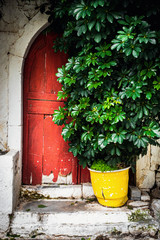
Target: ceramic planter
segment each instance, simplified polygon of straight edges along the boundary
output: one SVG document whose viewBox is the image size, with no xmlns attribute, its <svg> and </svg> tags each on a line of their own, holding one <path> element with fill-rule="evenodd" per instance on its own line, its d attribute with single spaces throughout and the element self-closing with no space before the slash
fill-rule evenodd
<svg viewBox="0 0 160 240">
<path fill-rule="evenodd" d="M 119 207 L 124 205 L 128 199 L 128 186 L 129 174 L 129 170 L 130 166 L 128 168 L 117 170 L 105 172 L 96 171 L 91 169 L 89 169 L 90 172 L 92 185 L 94 193 L 97 198 L 99 203 L 102 205 L 110 207 Z"/>
</svg>

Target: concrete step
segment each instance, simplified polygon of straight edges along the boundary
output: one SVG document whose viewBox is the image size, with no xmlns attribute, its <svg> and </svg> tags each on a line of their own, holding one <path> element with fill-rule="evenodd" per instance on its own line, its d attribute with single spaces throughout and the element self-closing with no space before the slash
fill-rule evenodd
<svg viewBox="0 0 160 240">
<path fill-rule="evenodd" d="M 56 236 L 58 235 L 65 236 L 90 236 L 99 232 L 110 231 L 117 225 L 119 231 L 127 230 L 128 224 L 128 215 L 130 211 L 126 207 L 119 209 L 108 209 L 100 205 L 96 202 L 92 203 L 88 203 L 87 201 L 77 200 L 40 200 L 38 201 L 34 201 L 23 204 L 20 205 L 19 209 L 15 212 L 11 226 L 11 230 L 13 234 L 20 234 L 21 236 L 25 236 L 36 233 L 38 234 L 43 233 Z"/>
<path fill-rule="evenodd" d="M 138 234 L 145 232 L 149 235 L 151 231 L 154 237 L 158 231 L 159 226 L 157 222 L 155 222 L 149 213 L 141 214 L 142 218 L 137 220 L 133 223 L 132 219 L 135 220 L 135 217 L 131 218 L 134 210 L 130 209 L 126 206 L 119 208 L 110 208 L 104 207 L 99 204 L 95 201 L 92 202 L 84 200 L 77 199 L 71 200 L 67 199 L 56 199 L 48 200 L 40 200 L 21 203 L 17 210 L 15 212 L 13 216 L 11 224 L 10 233 L 15 235 L 15 234 L 28 239 L 34 236 L 39 236 L 38 239 L 42 239 L 44 234 L 47 240 L 46 236 L 50 237 L 53 239 L 78 239 L 96 236 L 97 235 L 120 232 L 118 233 L 123 234 L 134 234 L 138 232 Z M 147 211 L 143 209 L 142 211 Z"/>
<path fill-rule="evenodd" d="M 44 196 L 45 197 L 57 199 L 55 198 L 71 198 L 78 199 L 83 198 L 81 199 L 95 198 L 93 190 L 91 183 L 86 183 L 79 185 L 61 185 L 54 183 L 52 184 L 46 184 L 33 186 L 29 185 L 26 185 L 22 186 L 22 194 L 26 192 L 30 193 L 29 192 L 29 191 L 32 193 L 36 192 L 37 193 Z"/>
</svg>

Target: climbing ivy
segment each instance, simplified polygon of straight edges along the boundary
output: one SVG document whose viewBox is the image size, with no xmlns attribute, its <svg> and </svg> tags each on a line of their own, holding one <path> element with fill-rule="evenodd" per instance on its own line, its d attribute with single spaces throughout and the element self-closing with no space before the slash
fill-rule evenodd
<svg viewBox="0 0 160 240">
<path fill-rule="evenodd" d="M 49 15 L 48 19 L 52 27 L 61 36 L 54 42 L 54 46 L 55 51 L 65 51 L 69 56 L 67 64 L 59 69 L 57 74 L 58 80 L 62 85 L 62 89 L 58 94 L 58 100 L 65 100 L 65 106 L 54 111 L 53 118 L 54 122 L 59 125 L 64 124 L 62 135 L 65 141 L 69 141 L 70 149 L 74 156 L 77 156 L 80 164 L 84 167 L 87 165 L 91 166 L 92 162 L 96 159 L 105 159 L 109 165 L 114 166 L 122 162 L 127 165 L 133 163 L 138 155 L 146 152 L 148 144 L 157 144 L 157 140 L 160 136 L 159 132 L 160 128 L 159 124 L 160 88 L 160 41 L 159 20 L 158 20 L 160 9 L 158 1 L 145 1 L 145 5 L 142 1 L 122 0 L 123 1 L 114 0 L 80 0 L 60 0 L 56 1 L 51 1 L 41 7 L 41 11 Z"/>
</svg>

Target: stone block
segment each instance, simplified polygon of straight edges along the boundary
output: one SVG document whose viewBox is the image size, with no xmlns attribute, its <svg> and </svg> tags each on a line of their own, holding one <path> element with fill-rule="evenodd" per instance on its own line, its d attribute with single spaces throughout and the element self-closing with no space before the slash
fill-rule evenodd
<svg viewBox="0 0 160 240">
<path fill-rule="evenodd" d="M 133 200 L 137 200 L 137 201 L 141 199 L 141 191 L 137 188 L 139 187 L 133 186 L 129 186 L 129 199 Z"/>
<path fill-rule="evenodd" d="M 0 90 L 0 149 L 2 150 L 6 150 L 7 146 L 8 124 L 8 54 L 7 56 L 9 42 L 8 41 L 8 33 L 5 33 L 1 32 L 0 35 L 0 43 L 1 41 L 0 48 Z"/>
<path fill-rule="evenodd" d="M 159 224 L 157 222 L 153 221 L 149 222 L 148 224 L 146 223 L 134 223 L 129 226 L 129 230 L 130 234 L 133 234 L 131 235 L 136 236 L 141 235 L 142 237 L 146 237 L 148 235 L 152 237 L 154 237 L 157 233 L 159 228 Z"/>
<path fill-rule="evenodd" d="M 13 159 L 8 155 L 10 155 L 9 153 L 1 156 L 0 157 L 0 194 L 0 212 L 3 213 L 12 213 L 12 196 L 13 178 Z"/>
<path fill-rule="evenodd" d="M 45 196 L 50 196 L 50 198 L 81 198 L 82 196 L 82 190 L 81 185 L 57 185 L 57 186 L 42 188 L 38 190 L 35 190 L 39 193 L 44 195 Z"/>
<path fill-rule="evenodd" d="M 141 188 L 141 191 L 146 192 L 150 192 L 150 188 Z"/>
<path fill-rule="evenodd" d="M 144 190 L 141 194 L 141 201 L 150 201 L 150 197 L 148 193 L 145 191 Z"/>
<path fill-rule="evenodd" d="M 139 171 L 146 169 L 149 170 L 150 168 L 150 148 L 148 147 L 147 155 L 141 156 L 141 154 L 136 163 L 136 170 Z M 141 173 L 140 171 L 139 174 Z"/>
<path fill-rule="evenodd" d="M 151 190 L 152 199 L 153 198 L 159 199 L 160 197 L 160 191 L 159 187 L 157 187 Z"/>
<path fill-rule="evenodd" d="M 18 150 L 22 149 L 22 126 L 8 126 L 8 145 L 10 149 L 14 149 Z"/>
<path fill-rule="evenodd" d="M 134 208 L 141 208 L 146 209 L 144 208 L 148 209 L 149 207 L 149 202 L 139 201 L 132 201 L 134 202 L 129 202 L 128 205 L 129 207 Z"/>
<path fill-rule="evenodd" d="M 8 122 L 3 120 L 4 119 L 0 119 L 0 150 L 2 151 L 6 151 L 8 148 L 7 138 L 7 134 Z M 2 111 L 0 111 L 0 116 L 2 113 Z M 1 110 L 1 106 L 0 108 Z"/>
<path fill-rule="evenodd" d="M 20 187 L 20 185 L 18 185 L 17 181 L 14 181 L 16 173 L 16 171 L 15 164 L 19 156 L 17 151 L 11 150 L 6 154 L 0 156 L 0 212 L 4 214 L 11 214 L 17 203 L 16 199 L 18 199 L 18 190 Z M 14 191 L 15 186 L 17 191 Z"/>
<path fill-rule="evenodd" d="M 160 187 L 160 174 L 159 170 L 156 174 L 156 183 L 157 187 Z"/>
<path fill-rule="evenodd" d="M 82 195 L 84 199 L 91 198 L 95 198 L 94 192 L 92 186 L 92 184 L 90 183 L 83 183 L 82 186 Z"/>
<path fill-rule="evenodd" d="M 156 165 L 155 162 L 152 167 L 151 159 L 152 151 L 153 151 L 152 146 L 149 145 L 148 148 L 147 155 L 146 155 L 142 157 L 140 156 L 141 157 L 137 160 L 136 167 L 136 185 L 141 189 L 150 189 L 154 186 L 155 182 L 155 170 L 157 167 L 157 160 L 158 155 L 155 156 L 157 157 L 153 159 L 156 161 Z"/>
<path fill-rule="evenodd" d="M 141 189 L 150 189 L 154 186 L 155 182 L 155 171 L 149 170 L 143 170 L 145 171 L 141 171 L 141 177 L 140 175 L 138 180 L 137 178 L 137 186 Z"/>
<path fill-rule="evenodd" d="M 14 56 L 10 55 L 9 62 L 9 123 L 7 124 L 12 125 L 18 125 L 16 126 L 22 125 L 22 89 L 21 82 L 22 84 L 21 73 L 23 61 L 23 58 L 16 56 Z"/>
<path fill-rule="evenodd" d="M 160 148 L 156 146 L 151 146 L 151 162 L 150 167 L 151 165 L 150 169 L 155 171 L 156 170 L 157 170 L 160 164 Z M 159 141 L 160 143 L 160 140 L 158 140 Z"/>
<path fill-rule="evenodd" d="M 48 23 L 47 19 L 47 15 L 43 14 L 42 14 L 39 12 L 29 21 L 23 29 L 23 33 L 22 35 L 15 43 L 12 47 L 10 51 L 13 55 L 18 55 L 16 56 L 24 57 L 27 52 L 28 45 L 31 43 L 31 38 L 34 42 L 34 38 L 40 33 L 42 29 L 40 28 L 44 28 L 47 27 Z"/>
<path fill-rule="evenodd" d="M 8 230 L 10 221 L 9 216 L 10 215 L 6 214 L 0 213 L 0 233 L 6 232 Z"/>
<path fill-rule="evenodd" d="M 153 200 L 151 204 L 151 209 L 153 210 L 155 219 L 157 219 L 160 223 L 160 199 L 153 199 Z"/>
</svg>

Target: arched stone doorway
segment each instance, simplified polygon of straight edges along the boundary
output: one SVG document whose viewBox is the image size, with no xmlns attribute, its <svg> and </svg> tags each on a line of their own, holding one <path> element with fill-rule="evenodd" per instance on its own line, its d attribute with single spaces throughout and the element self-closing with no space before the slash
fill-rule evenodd
<svg viewBox="0 0 160 240">
<path fill-rule="evenodd" d="M 67 55 L 63 52 L 59 52 L 55 53 L 53 49 L 53 43 L 57 36 L 54 32 L 49 29 L 40 33 L 33 43 L 25 60 L 24 69 L 23 94 L 24 98 L 23 119 L 24 126 L 23 127 L 23 183 L 35 185 L 38 184 L 47 183 L 74 184 L 86 182 L 90 181 L 89 171 L 78 166 L 78 160 L 74 157 L 72 153 L 68 152 L 69 146 L 63 139 L 61 135 L 62 129 L 63 126 L 58 126 L 52 122 L 52 115 L 54 111 L 60 107 L 64 106 L 64 102 L 57 99 L 57 94 L 59 90 L 61 90 L 62 85 L 58 82 L 56 77 L 57 69 L 67 62 Z"/>
</svg>

